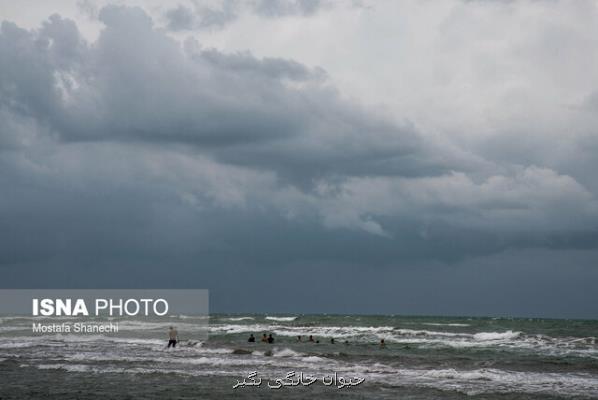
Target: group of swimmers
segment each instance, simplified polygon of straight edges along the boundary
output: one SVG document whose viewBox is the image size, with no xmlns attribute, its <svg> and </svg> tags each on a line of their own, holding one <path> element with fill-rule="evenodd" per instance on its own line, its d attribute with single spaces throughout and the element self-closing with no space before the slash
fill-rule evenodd
<svg viewBox="0 0 598 400">
<path fill-rule="evenodd" d="M 274 339 L 272 335 L 273 334 L 266 335 L 268 334 L 264 333 L 261 339 L 261 342 L 269 343 L 270 344 L 274 343 Z M 250 334 L 250 337 L 248 338 L 248 342 L 252 343 L 257 341 L 253 334 Z"/>
<path fill-rule="evenodd" d="M 268 335 L 264 332 L 261 339 L 261 342 L 269 343 L 270 344 L 274 343 L 274 339 L 271 333 Z M 309 335 L 307 342 L 316 343 L 320 343 L 320 341 L 314 338 L 313 335 Z M 250 343 L 255 343 L 256 339 L 254 335 L 250 334 L 248 341 Z M 381 338 L 380 343 L 380 347 L 383 348 L 385 347 L 385 340 Z M 303 339 L 301 335 L 298 334 L 296 342 L 303 342 Z M 334 338 L 330 338 L 330 344 L 334 344 L 336 343 Z M 344 344 L 347 345 L 349 344 L 349 341 L 345 339 Z"/>
<path fill-rule="evenodd" d="M 167 347 L 170 348 L 171 346 L 175 348 L 178 341 L 178 333 L 176 329 L 172 326 L 170 326 L 169 331 L 169 341 Z M 261 340 L 261 342 L 270 344 L 274 343 L 274 339 L 272 333 L 269 334 L 263 333 Z M 312 334 L 308 336 L 307 342 L 316 343 L 320 343 L 320 341 L 315 339 Z M 250 343 L 255 343 L 256 339 L 254 335 L 250 334 L 248 341 Z M 380 339 L 380 347 L 383 348 L 385 347 L 385 343 L 384 339 Z M 298 335 L 296 342 L 303 342 L 303 339 L 301 335 Z M 334 338 L 330 338 L 330 344 L 334 344 L 336 343 Z M 348 346 L 349 341 L 345 339 L 344 344 Z"/>
</svg>

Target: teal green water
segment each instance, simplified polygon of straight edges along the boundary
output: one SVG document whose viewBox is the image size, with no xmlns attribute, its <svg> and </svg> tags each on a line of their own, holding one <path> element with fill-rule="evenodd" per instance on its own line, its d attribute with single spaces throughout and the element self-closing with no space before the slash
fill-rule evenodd
<svg viewBox="0 0 598 400">
<path fill-rule="evenodd" d="M 443 317 L 311 315 L 221 315 L 210 316 L 208 341 L 201 338 L 200 327 L 206 321 L 180 315 L 167 321 L 122 321 L 123 330 L 117 335 L 74 335 L 58 334 L 31 336 L 30 319 L 4 318 L 0 319 L 0 374 L 7 378 L 0 381 L 0 398 L 213 398 L 218 397 L 265 398 L 274 397 L 297 398 L 347 398 L 456 399 L 467 398 L 500 399 L 579 399 L 598 398 L 598 321 L 527 319 Z M 267 387 L 292 372 L 319 379 L 311 386 L 287 385 L 275 390 Z M 364 380 L 355 386 L 323 385 L 322 377 L 339 376 Z M 175 350 L 164 348 L 169 324 L 177 325 L 181 342 Z M 253 372 L 262 381 L 260 386 L 232 387 Z M 262 333 L 273 334 L 274 344 L 259 342 Z M 247 343 L 247 337 L 252 333 L 257 337 L 257 343 Z M 310 334 L 315 342 L 307 341 Z"/>
</svg>

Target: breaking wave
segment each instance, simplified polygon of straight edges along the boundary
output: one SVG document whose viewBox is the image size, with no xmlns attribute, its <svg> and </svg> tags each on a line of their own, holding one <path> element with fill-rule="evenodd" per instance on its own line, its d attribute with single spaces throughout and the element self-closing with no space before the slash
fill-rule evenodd
<svg viewBox="0 0 598 400">
<path fill-rule="evenodd" d="M 287 317 L 282 317 L 266 316 L 265 319 L 268 320 L 284 322 L 288 322 L 297 320 L 298 317 L 297 316 Z"/>
<path fill-rule="evenodd" d="M 584 373 L 569 374 L 544 372 L 522 372 L 488 368 L 465 370 L 451 368 L 441 369 L 394 368 L 378 363 L 371 365 L 336 365 L 336 371 L 341 374 L 357 374 L 370 383 L 375 382 L 393 386 L 413 386 L 460 392 L 469 395 L 479 395 L 487 393 L 518 393 L 590 397 L 598 396 L 598 379 L 595 375 Z M 193 369 L 175 368 L 99 366 L 80 363 L 53 363 L 34 365 L 38 370 L 58 369 L 74 373 L 120 373 L 143 374 L 149 373 L 189 375 L 199 376 L 206 375 L 239 375 L 239 370 L 214 370 L 214 366 L 225 367 L 242 367 L 251 368 L 268 365 L 268 361 L 252 359 L 240 360 L 202 357 L 197 359 L 176 360 L 175 363 L 207 368 Z M 316 367 L 325 359 L 313 356 L 301 358 L 312 374 L 329 374 L 329 364 L 322 365 L 324 369 Z M 281 373 L 277 370 L 267 369 L 260 373 L 267 379 Z M 301 366 L 296 364 L 278 364 L 282 367 Z M 163 360 L 169 363 L 173 360 Z M 33 365 L 21 364 L 27 367 Z"/>
<path fill-rule="evenodd" d="M 231 321 L 237 321 L 250 320 L 254 320 L 254 318 L 252 317 L 229 317 L 231 318 L 226 318 L 226 320 Z"/>
</svg>

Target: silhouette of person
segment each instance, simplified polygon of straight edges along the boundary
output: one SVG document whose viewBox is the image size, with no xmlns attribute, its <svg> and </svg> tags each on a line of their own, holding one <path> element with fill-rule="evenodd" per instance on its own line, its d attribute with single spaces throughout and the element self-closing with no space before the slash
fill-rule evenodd
<svg viewBox="0 0 598 400">
<path fill-rule="evenodd" d="M 170 348 L 171 346 L 174 348 L 175 348 L 178 340 L 178 333 L 176 329 L 172 326 L 170 326 L 169 329 L 169 340 L 167 348 Z"/>
</svg>

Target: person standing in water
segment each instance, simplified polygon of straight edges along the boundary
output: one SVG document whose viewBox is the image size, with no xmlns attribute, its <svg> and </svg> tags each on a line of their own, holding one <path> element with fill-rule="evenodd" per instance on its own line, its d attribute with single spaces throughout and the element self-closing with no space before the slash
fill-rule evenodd
<svg viewBox="0 0 598 400">
<path fill-rule="evenodd" d="M 248 338 L 248 342 L 252 342 L 251 343 L 255 342 L 255 338 L 253 334 L 250 334 L 250 337 Z"/>
<path fill-rule="evenodd" d="M 268 339 L 266 333 L 264 333 L 261 339 L 261 342 L 268 342 Z"/>
<path fill-rule="evenodd" d="M 170 326 L 169 331 L 169 340 L 167 348 L 170 348 L 171 346 L 174 348 L 175 348 L 178 340 L 178 333 L 176 329 L 172 326 Z"/>
<path fill-rule="evenodd" d="M 271 344 L 274 342 L 274 338 L 273 338 L 272 334 L 269 334 L 268 339 L 267 337 L 267 341 L 270 345 Z"/>
</svg>

